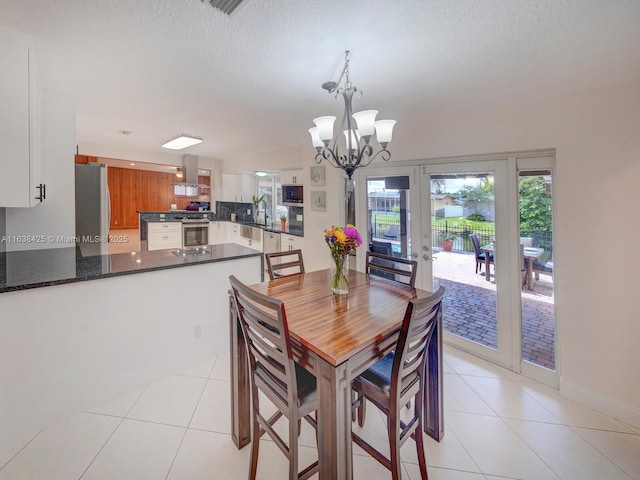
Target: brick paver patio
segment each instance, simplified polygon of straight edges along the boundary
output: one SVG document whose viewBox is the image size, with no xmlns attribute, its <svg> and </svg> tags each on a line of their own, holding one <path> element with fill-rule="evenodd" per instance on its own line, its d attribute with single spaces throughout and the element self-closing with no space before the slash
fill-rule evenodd
<svg viewBox="0 0 640 480">
<path fill-rule="evenodd" d="M 493 348 L 497 347 L 496 310 L 496 286 L 492 277 L 491 282 L 486 281 L 485 276 L 475 273 L 475 259 L 473 253 L 440 251 L 434 253 L 433 271 L 435 288 L 441 285 L 447 288 L 443 303 L 443 325 L 445 330 Z M 554 316 L 554 295 L 552 277 L 548 275 L 540 275 L 540 280 L 534 280 L 532 292 L 525 288 L 522 292 L 522 353 L 523 359 L 550 369 L 555 370 L 554 351 L 555 339 Z"/>
</svg>

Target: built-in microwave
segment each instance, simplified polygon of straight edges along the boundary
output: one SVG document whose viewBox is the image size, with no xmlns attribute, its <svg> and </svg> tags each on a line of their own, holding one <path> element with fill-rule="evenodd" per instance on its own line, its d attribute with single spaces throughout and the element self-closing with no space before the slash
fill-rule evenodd
<svg viewBox="0 0 640 480">
<path fill-rule="evenodd" d="M 288 206 L 301 206 L 303 203 L 303 186 L 299 184 L 282 184 L 282 199 L 283 205 Z"/>
</svg>

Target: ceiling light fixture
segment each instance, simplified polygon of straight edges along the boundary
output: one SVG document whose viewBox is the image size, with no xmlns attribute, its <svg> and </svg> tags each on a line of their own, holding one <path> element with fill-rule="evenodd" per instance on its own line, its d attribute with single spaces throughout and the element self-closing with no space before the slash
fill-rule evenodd
<svg viewBox="0 0 640 480">
<path fill-rule="evenodd" d="M 176 170 L 176 177 L 179 178 L 183 178 L 183 175 L 182 168 L 178 167 Z"/>
<path fill-rule="evenodd" d="M 353 113 L 352 106 L 352 97 L 356 92 L 361 97 L 362 91 L 357 89 L 349 80 L 349 51 L 346 50 L 343 70 L 337 82 L 329 81 L 322 84 L 322 88 L 331 93 L 335 93 L 336 100 L 341 93 L 344 100 L 345 110 L 340 129 L 335 139 L 333 129 L 336 117 L 331 116 L 318 117 L 313 120 L 316 126 L 309 129 L 313 145 L 316 149 L 315 162 L 319 164 L 325 158 L 333 167 L 343 169 L 350 180 L 354 172 L 358 168 L 368 166 L 379 154 L 385 162 L 391 158 L 391 153 L 387 150 L 387 146 L 391 141 L 395 120 L 374 120 L 379 111 L 369 110 Z M 370 142 L 374 132 L 381 148 L 376 154 Z M 341 154 L 339 147 L 339 140 L 342 133 L 345 138 L 346 152 Z M 344 78 L 344 85 L 341 84 Z"/>
<path fill-rule="evenodd" d="M 179 150 L 201 143 L 204 139 L 186 134 L 182 134 L 165 142 L 161 146 L 164 148 L 175 150 Z"/>
<path fill-rule="evenodd" d="M 257 171 L 255 172 L 256 176 L 261 177 L 267 176 L 268 175 L 267 172 L 261 171 Z"/>
</svg>

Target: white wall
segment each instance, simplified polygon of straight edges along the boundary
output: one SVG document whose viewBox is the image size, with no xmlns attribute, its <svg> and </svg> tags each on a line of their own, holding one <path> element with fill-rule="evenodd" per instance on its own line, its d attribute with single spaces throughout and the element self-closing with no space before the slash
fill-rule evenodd
<svg viewBox="0 0 640 480">
<path fill-rule="evenodd" d="M 299 145 L 268 151 L 234 156 L 223 159 L 223 170 L 225 174 L 232 173 L 241 173 L 252 172 L 265 169 L 272 170 L 292 170 L 302 168 L 304 155 L 304 147 Z"/>
<path fill-rule="evenodd" d="M 261 257 L 219 262 L 0 294 L 0 386 L 0 459 L 8 450 L 15 452 L 42 427 L 108 401 L 120 395 L 143 386 L 164 375 L 179 372 L 229 350 L 228 315 L 228 276 L 234 273 L 242 282 L 255 283 L 260 281 Z M 202 338 L 194 338 L 194 324 L 202 324 Z"/>
<path fill-rule="evenodd" d="M 72 237 L 75 235 L 74 153 L 75 125 L 75 106 L 69 99 L 49 92 L 43 92 L 41 102 L 42 120 L 41 125 L 43 166 L 42 167 L 42 181 L 46 186 L 46 199 L 43 203 L 31 208 L 6 208 L 6 235 L 43 237 L 46 242 L 10 243 L 6 245 L 6 251 L 47 248 L 68 247 L 70 243 L 56 242 L 56 236 Z"/>
<path fill-rule="evenodd" d="M 638 183 L 640 179 L 640 83 L 614 89 L 563 99 L 552 103 L 527 106 L 510 112 L 488 113 L 484 116 L 425 121 L 425 125 L 407 126 L 398 124 L 397 129 L 406 129 L 402 136 L 412 142 L 412 150 L 418 149 L 424 152 L 423 158 L 461 157 L 465 155 L 556 148 L 556 175 L 554 179 L 556 226 L 554 231 L 557 332 L 562 394 L 640 427 L 640 383 L 638 379 L 640 324 L 633 300 L 640 285 L 636 275 L 640 262 L 634 248 L 635 241 L 640 235 L 640 224 L 636 219 L 640 206 Z M 323 225 L 343 223 L 340 184 L 327 166 L 327 213 L 318 213 L 305 209 L 305 251 L 321 251 Z M 312 255 L 307 270 L 328 267 L 328 255 Z M 310 147 L 305 149 L 305 176 L 313 162 L 314 150 Z M 394 155 L 393 160 L 411 160 Z M 390 149 L 394 152 L 395 134 Z"/>
</svg>

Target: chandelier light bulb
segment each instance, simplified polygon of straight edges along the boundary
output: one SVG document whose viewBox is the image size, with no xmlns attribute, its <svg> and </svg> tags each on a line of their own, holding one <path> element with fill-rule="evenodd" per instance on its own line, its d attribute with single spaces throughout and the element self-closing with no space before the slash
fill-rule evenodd
<svg viewBox="0 0 640 480">
<path fill-rule="evenodd" d="M 390 142 L 391 142 L 392 138 L 393 129 L 396 122 L 395 120 L 380 120 L 375 122 L 376 137 L 378 141 L 383 147 Z"/>
<path fill-rule="evenodd" d="M 361 136 L 365 138 L 365 142 L 369 138 L 374 134 L 375 123 L 375 119 L 378 112 L 377 110 L 366 110 L 355 113 L 352 115 L 355 120 L 357 124 L 358 130 Z"/>
<path fill-rule="evenodd" d="M 334 116 L 321 116 L 323 117 L 318 117 L 313 120 L 318 129 L 318 133 L 320 140 L 324 142 L 325 146 L 328 145 L 329 141 L 333 138 L 333 128 L 336 117 Z"/>
<path fill-rule="evenodd" d="M 358 138 L 357 131 L 353 130 L 351 130 L 351 146 L 349 143 L 349 139 L 348 130 L 344 130 L 343 133 L 345 137 L 346 144 L 346 148 L 350 150 L 353 150 L 358 148 Z"/>
<path fill-rule="evenodd" d="M 308 129 L 309 134 L 311 135 L 313 147 L 317 149 L 317 148 L 321 148 L 324 147 L 324 144 L 320 138 L 319 134 L 318 127 L 313 127 Z"/>
</svg>

